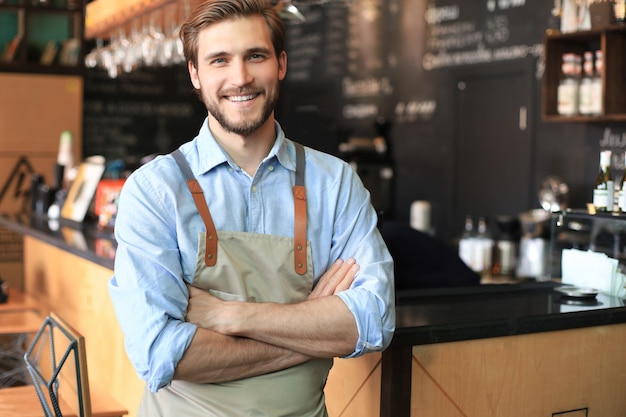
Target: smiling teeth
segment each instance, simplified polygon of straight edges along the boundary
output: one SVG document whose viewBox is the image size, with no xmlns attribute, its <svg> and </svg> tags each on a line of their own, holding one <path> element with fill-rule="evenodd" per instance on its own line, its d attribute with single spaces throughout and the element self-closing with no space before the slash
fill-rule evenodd
<svg viewBox="0 0 626 417">
<path fill-rule="evenodd" d="M 251 100 L 256 96 L 254 95 L 247 95 L 245 96 L 233 96 L 229 97 L 230 100 L 236 102 L 241 102 Z"/>
</svg>

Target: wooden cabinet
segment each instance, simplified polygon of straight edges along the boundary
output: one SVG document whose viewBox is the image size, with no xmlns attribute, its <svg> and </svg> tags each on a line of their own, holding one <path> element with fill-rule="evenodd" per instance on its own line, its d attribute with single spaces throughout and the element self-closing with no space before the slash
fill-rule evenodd
<svg viewBox="0 0 626 417">
<path fill-rule="evenodd" d="M 537 416 L 622 416 L 626 414 L 626 401 L 622 398 L 623 384 L 621 380 L 626 370 L 626 363 L 618 358 L 626 340 L 626 323 L 567 330 L 448 343 L 413 346 L 412 358 L 411 416 L 429 417 L 448 416 L 516 417 Z"/>
<path fill-rule="evenodd" d="M 626 26 L 613 26 L 608 28 L 562 34 L 558 33 L 547 35 L 544 40 L 545 64 L 545 71 L 543 80 L 542 103 L 542 116 L 545 121 L 554 122 L 585 122 L 626 121 L 626 96 L 624 92 L 626 88 Z M 602 73 L 603 95 L 603 112 L 596 116 L 560 116 L 557 111 L 557 92 L 559 83 L 561 79 L 561 66 L 564 53 L 575 53 L 581 56 L 587 51 L 594 51 L 601 50 L 604 58 L 604 69 Z"/>
<path fill-rule="evenodd" d="M 78 74 L 82 72 L 84 57 L 84 6 L 82 1 L 76 0 L 0 0 L 0 72 L 43 73 L 66 74 Z"/>
</svg>

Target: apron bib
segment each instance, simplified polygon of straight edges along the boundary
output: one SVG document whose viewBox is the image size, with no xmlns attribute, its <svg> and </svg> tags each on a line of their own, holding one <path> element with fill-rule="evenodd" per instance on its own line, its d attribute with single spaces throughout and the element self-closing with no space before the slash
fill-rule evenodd
<svg viewBox="0 0 626 417">
<path fill-rule="evenodd" d="M 214 231 L 208 208 L 198 207 L 208 231 L 199 233 L 197 262 L 192 285 L 208 291 L 225 301 L 292 303 L 304 301 L 311 290 L 313 283 L 311 247 L 303 239 L 243 232 Z M 239 417 L 260 416 L 327 417 L 323 390 L 333 359 L 314 359 L 303 364 L 272 373 L 219 384 L 199 384 L 182 381 L 176 381 L 154 393 L 145 388 L 138 415 L 148 417 L 170 417 L 174 416 L 197 417 Z M 193 197 L 197 205 L 206 200 Z M 189 171 L 186 175 L 189 184 Z M 183 163 L 178 156 L 177 161 Z"/>
</svg>

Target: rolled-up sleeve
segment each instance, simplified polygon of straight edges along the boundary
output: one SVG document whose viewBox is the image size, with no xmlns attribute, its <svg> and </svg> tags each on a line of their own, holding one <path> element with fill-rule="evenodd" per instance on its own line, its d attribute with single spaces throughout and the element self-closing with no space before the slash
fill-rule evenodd
<svg viewBox="0 0 626 417">
<path fill-rule="evenodd" d="M 155 391 L 171 382 L 175 367 L 189 345 L 197 327 L 184 321 L 187 307 L 188 293 L 184 282 L 180 259 L 180 251 L 177 244 L 173 224 L 168 218 L 172 215 L 171 210 L 164 202 L 165 197 L 162 190 L 157 191 L 151 187 L 151 181 L 140 172 L 128 179 L 121 194 L 115 232 L 118 245 L 115 260 L 114 275 L 109 283 L 109 293 L 119 322 L 123 332 L 126 352 L 138 375 L 147 382 L 150 390 Z"/>
<path fill-rule="evenodd" d="M 342 299 L 354 316 L 358 330 L 359 337 L 354 352 L 347 357 L 356 357 L 368 352 L 382 351 L 390 345 L 395 329 L 395 293 L 393 260 L 377 227 L 378 219 L 375 211 L 370 202 L 369 193 L 363 186 L 360 180 L 348 167 L 345 173 L 346 179 L 336 194 L 338 198 L 338 213 L 334 225 L 333 248 L 329 260 L 355 258 L 360 268 L 350 289 L 336 294 Z"/>
<path fill-rule="evenodd" d="M 375 278 L 367 278 L 360 274 L 360 279 L 356 281 L 352 289 L 341 292 L 337 294 L 344 302 L 352 313 L 356 321 L 359 337 L 354 352 L 346 357 L 356 357 L 366 353 L 382 351 L 391 343 L 395 328 L 395 303 L 393 282 L 387 283 L 387 279 L 379 277 L 393 277 L 393 272 L 382 272 Z M 392 264 L 381 265 L 382 270 L 389 267 L 393 268 Z"/>
</svg>

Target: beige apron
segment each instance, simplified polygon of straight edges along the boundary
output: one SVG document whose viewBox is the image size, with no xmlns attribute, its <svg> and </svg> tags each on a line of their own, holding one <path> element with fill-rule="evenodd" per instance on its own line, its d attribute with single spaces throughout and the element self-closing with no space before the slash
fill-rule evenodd
<svg viewBox="0 0 626 417">
<path fill-rule="evenodd" d="M 189 186 L 207 229 L 207 233 L 200 233 L 197 264 L 193 280 L 194 286 L 207 290 L 223 300 L 234 301 L 293 303 L 305 300 L 313 284 L 311 248 L 306 243 L 306 202 L 304 190 L 304 152 L 302 146 L 297 143 L 297 170 L 294 197 L 296 215 L 294 239 L 286 237 L 242 232 L 216 232 L 201 189 L 179 150 L 173 154 L 185 174 Z M 300 365 L 268 374 L 220 384 L 198 384 L 181 381 L 176 381 L 154 393 L 145 388 L 139 411 L 139 417 L 203 417 L 214 416 L 227 417 L 262 416 L 327 417 L 323 390 L 333 359 L 315 359 Z"/>
</svg>

